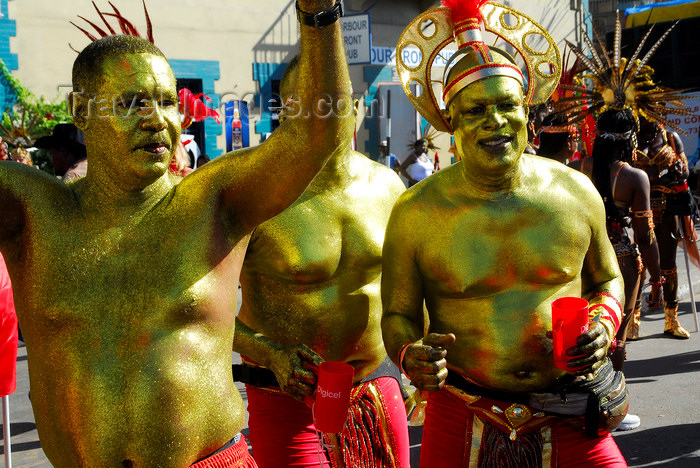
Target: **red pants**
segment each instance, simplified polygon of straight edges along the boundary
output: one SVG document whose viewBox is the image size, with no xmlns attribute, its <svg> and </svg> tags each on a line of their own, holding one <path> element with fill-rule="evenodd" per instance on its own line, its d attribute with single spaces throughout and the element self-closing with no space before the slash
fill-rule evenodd
<svg viewBox="0 0 700 468">
<path fill-rule="evenodd" d="M 191 468 L 258 468 L 256 463 L 248 451 L 247 443 L 244 437 L 241 437 L 240 441 L 232 446 L 223 451 L 211 456 L 192 465 Z"/>
<path fill-rule="evenodd" d="M 0 396 L 6 396 L 14 392 L 16 388 L 16 367 L 18 336 L 17 319 L 15 311 L 12 288 L 9 276 L 2 256 L 0 253 Z"/>
<path fill-rule="evenodd" d="M 248 401 L 250 439 L 256 461 L 261 468 L 312 467 L 329 467 L 330 463 L 320 445 L 313 423 L 311 409 L 306 405 L 279 391 L 264 389 L 246 385 Z M 387 438 L 393 442 L 389 445 L 396 461 L 394 467 L 399 468 L 410 468 L 409 444 L 405 408 L 398 383 L 394 378 L 382 377 L 373 381 L 380 395 L 386 417 Z M 378 465 L 361 465 L 378 468 Z M 365 437 L 361 442 L 367 442 Z"/>
<path fill-rule="evenodd" d="M 475 436 L 474 426 L 474 414 L 459 397 L 444 389 L 430 394 L 423 433 L 420 461 L 420 468 L 453 468 L 470 467 L 470 457 L 475 456 L 479 458 L 478 467 L 485 457 L 491 455 L 497 450 L 508 451 L 508 447 L 495 447 L 488 443 L 489 438 Z M 602 437 L 590 437 L 581 430 L 557 418 L 551 427 L 551 458 L 543 453 L 541 465 L 561 468 L 576 467 L 628 467 L 610 433 Z M 523 468 L 540 465 L 538 460 L 529 461 L 519 460 L 510 465 Z M 504 438 L 499 438 L 500 444 Z"/>
</svg>

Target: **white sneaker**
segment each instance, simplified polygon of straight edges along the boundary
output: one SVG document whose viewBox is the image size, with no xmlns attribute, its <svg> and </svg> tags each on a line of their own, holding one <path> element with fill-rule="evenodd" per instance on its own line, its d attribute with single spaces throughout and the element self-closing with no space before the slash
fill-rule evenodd
<svg viewBox="0 0 700 468">
<path fill-rule="evenodd" d="M 640 418 L 636 415 L 628 413 L 620 424 L 615 430 L 620 431 L 626 431 L 635 429 L 639 427 L 641 423 Z"/>
</svg>

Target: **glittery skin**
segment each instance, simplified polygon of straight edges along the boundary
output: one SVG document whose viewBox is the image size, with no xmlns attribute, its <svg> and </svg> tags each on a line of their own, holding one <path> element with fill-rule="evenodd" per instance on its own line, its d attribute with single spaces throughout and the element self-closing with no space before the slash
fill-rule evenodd
<svg viewBox="0 0 700 468">
<path fill-rule="evenodd" d="M 297 353 L 274 353 L 280 346 L 307 345 L 324 359 L 348 362 L 355 367 L 355 381 L 359 381 L 377 367 L 386 356 L 380 328 L 381 312 L 380 284 L 382 248 L 386 226 L 393 205 L 405 188 L 394 171 L 352 150 L 349 138 L 342 149 L 333 155 L 297 202 L 281 214 L 259 226 L 252 236 L 241 276 L 243 302 L 239 313 L 234 349 L 277 372 L 279 381 L 294 386 L 294 371 L 304 371 L 289 365 Z M 297 73 L 292 69 L 285 76 L 280 90 L 285 97 L 298 90 Z"/>
<path fill-rule="evenodd" d="M 406 192 L 398 201 L 388 225 L 383 262 L 382 296 L 384 305 L 383 334 L 389 356 L 397 360 L 401 346 L 423 338 L 423 299 L 429 312 L 429 332 L 456 335 L 456 341 L 447 348 L 447 367 L 486 387 L 507 391 L 533 391 L 546 389 L 566 372 L 554 368 L 551 339 L 545 335 L 551 328 L 551 301 L 562 296 L 590 297 L 598 291 L 608 291 L 622 299 L 622 285 L 615 255 L 606 235 L 604 207 L 594 187 L 585 177 L 560 164 L 523 153 L 527 141 L 526 128 L 527 113 L 522 105 L 522 90 L 515 80 L 501 76 L 476 82 L 457 95 L 449 110 L 461 162 L 442 170 Z M 501 136 L 512 138 L 507 144 L 484 145 L 486 139 Z"/>
<path fill-rule="evenodd" d="M 250 232 L 258 224 L 282 211 L 300 195 L 329 154 L 352 134 L 351 116 L 325 118 L 291 119 L 262 146 L 222 156 L 182 180 L 167 173 L 173 142 L 178 141 L 180 126 L 174 78 L 165 60 L 155 55 L 119 53 L 107 59 L 96 92 L 140 95 L 144 107 L 130 114 L 123 108 L 116 117 L 76 115 L 76 124 L 85 131 L 90 164 L 86 178 L 67 186 L 38 170 L 0 161 L 0 247 L 11 272 L 20 322 L 27 345 L 33 408 L 43 449 L 53 465 L 60 467 L 183 467 L 219 448 L 244 426 L 244 406 L 231 378 L 231 355 L 238 278 Z M 339 27 L 335 25 L 321 30 L 302 27 L 301 79 L 305 84 L 301 105 L 309 106 L 314 95 L 322 91 L 336 94 L 349 86 Z M 330 1 L 299 1 L 307 11 L 321 11 Z M 166 150 L 145 147 L 157 141 Z"/>
<path fill-rule="evenodd" d="M 395 173 L 348 148 L 330 161 L 298 201 L 283 213 L 259 226 L 251 240 L 241 278 L 243 298 L 239 319 L 251 328 L 270 339 L 287 345 L 306 344 L 327 360 L 347 361 L 356 367 L 356 381 L 370 373 L 386 356 L 380 330 L 381 306 L 380 296 L 381 256 L 384 233 L 391 209 L 403 186 Z M 241 342 L 237 349 L 260 363 L 268 359 L 266 351 L 254 349 Z"/>
</svg>

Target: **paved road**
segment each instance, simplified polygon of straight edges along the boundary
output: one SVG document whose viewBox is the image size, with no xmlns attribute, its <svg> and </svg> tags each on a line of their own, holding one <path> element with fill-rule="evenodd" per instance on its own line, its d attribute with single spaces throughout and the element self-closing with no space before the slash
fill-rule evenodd
<svg viewBox="0 0 700 468">
<path fill-rule="evenodd" d="M 691 339 L 682 341 L 666 338 L 663 334 L 663 310 L 643 312 L 640 340 L 629 344 L 625 371 L 631 394 L 631 411 L 641 417 L 642 425 L 639 429 L 623 433 L 615 433 L 615 437 L 630 466 L 635 467 L 665 466 L 676 467 L 700 467 L 700 333 L 691 333 Z M 18 389 L 10 398 L 13 467 L 51 467 L 41 449 L 28 396 L 28 380 L 26 352 L 22 346 L 18 354 Z M 682 300 L 680 308 L 680 322 L 690 331 L 695 330 L 688 298 L 688 289 L 686 280 L 681 280 L 682 286 L 679 296 Z M 417 468 L 420 438 L 420 428 L 411 428 L 412 466 Z M 694 270 L 694 287 L 700 308 L 700 272 Z M 684 279 L 683 259 L 679 256 L 679 272 Z M 0 452 L 4 454 L 4 446 L 0 445 Z"/>
</svg>

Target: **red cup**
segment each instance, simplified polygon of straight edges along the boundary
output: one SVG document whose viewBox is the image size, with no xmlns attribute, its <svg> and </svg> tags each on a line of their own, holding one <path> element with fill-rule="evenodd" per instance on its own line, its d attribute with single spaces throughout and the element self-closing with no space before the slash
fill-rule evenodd
<svg viewBox="0 0 700 468">
<path fill-rule="evenodd" d="M 347 363 L 336 361 L 326 361 L 320 364 L 318 375 L 318 382 L 312 411 L 314 424 L 317 430 L 324 433 L 342 433 L 347 419 L 350 400 L 350 394 L 353 383 L 354 373 L 354 368 Z"/>
<path fill-rule="evenodd" d="M 557 368 L 569 371 L 577 369 L 566 366 L 568 361 L 575 358 L 577 356 L 567 356 L 565 351 L 569 348 L 576 345 L 577 338 L 584 333 L 588 331 L 589 304 L 587 300 L 576 297 L 564 297 L 555 300 L 552 304 L 552 326 L 554 363 Z"/>
</svg>

